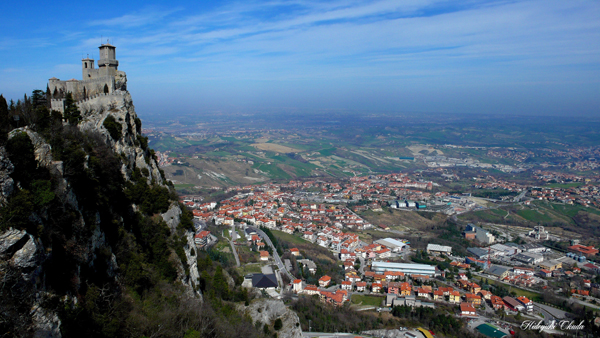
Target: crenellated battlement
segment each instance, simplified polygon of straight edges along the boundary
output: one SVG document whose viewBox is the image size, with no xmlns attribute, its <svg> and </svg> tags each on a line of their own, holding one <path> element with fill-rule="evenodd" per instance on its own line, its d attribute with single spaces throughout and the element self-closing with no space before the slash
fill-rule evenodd
<svg viewBox="0 0 600 338">
<path fill-rule="evenodd" d="M 94 68 L 94 60 L 89 58 L 82 59 L 82 80 L 61 80 L 54 77 L 49 79 L 48 86 L 53 104 L 52 109 L 64 112 L 64 100 L 69 92 L 76 102 L 86 102 L 85 100 L 113 93 L 120 90 L 126 90 L 126 73 L 118 70 L 118 61 L 116 60 L 115 47 L 107 43 L 100 46 L 100 60 L 98 60 L 98 68 Z"/>
</svg>

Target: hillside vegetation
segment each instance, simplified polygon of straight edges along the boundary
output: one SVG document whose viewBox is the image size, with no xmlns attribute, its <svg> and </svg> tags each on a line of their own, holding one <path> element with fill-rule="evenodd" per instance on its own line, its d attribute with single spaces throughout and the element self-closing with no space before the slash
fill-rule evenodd
<svg viewBox="0 0 600 338">
<path fill-rule="evenodd" d="M 0 278 L 3 282 L 0 294 L 0 332 L 9 337 L 49 336 L 60 337 L 184 337 L 256 337 L 265 335 L 227 303 L 249 300 L 248 296 L 227 285 L 219 264 L 213 265 L 210 260 L 198 265 L 204 269 L 200 279 L 196 261 L 198 256 L 190 244 L 193 228 L 191 212 L 177 203 L 177 196 L 172 186 L 166 184 L 152 151 L 141 134 L 141 122 L 136 116 L 128 93 L 123 93 L 123 104 L 109 110 L 81 112 L 70 101 L 64 115 L 48 109 L 41 91 L 35 91 L 33 96 L 9 105 L 0 95 Z M 20 120 L 12 119 L 19 114 Z"/>
</svg>

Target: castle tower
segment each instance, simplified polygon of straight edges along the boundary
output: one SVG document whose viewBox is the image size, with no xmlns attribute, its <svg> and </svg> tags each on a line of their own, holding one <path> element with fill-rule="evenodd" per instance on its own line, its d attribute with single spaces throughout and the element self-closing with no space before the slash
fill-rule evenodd
<svg viewBox="0 0 600 338">
<path fill-rule="evenodd" d="M 91 74 L 95 74 L 94 69 L 94 59 L 89 58 L 89 56 L 86 58 L 82 59 L 82 79 L 85 80 L 89 80 L 93 75 Z"/>
<path fill-rule="evenodd" d="M 105 68 L 112 68 L 116 71 L 118 68 L 118 62 L 116 59 L 116 46 L 111 45 L 107 42 L 106 44 L 102 44 L 99 48 L 100 52 L 100 58 L 98 62 L 98 66 L 100 69 Z"/>
</svg>

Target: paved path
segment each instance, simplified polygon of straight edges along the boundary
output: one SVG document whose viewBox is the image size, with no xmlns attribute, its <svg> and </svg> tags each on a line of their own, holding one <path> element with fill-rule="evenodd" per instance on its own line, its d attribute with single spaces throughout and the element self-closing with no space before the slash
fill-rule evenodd
<svg viewBox="0 0 600 338">
<path fill-rule="evenodd" d="M 235 245 L 234 241 L 237 239 L 237 233 L 235 230 L 235 225 L 233 225 L 232 228 L 230 243 L 234 257 L 235 257 L 237 267 L 239 267 L 241 266 L 237 251 Z"/>
<path fill-rule="evenodd" d="M 272 248 L 273 256 L 276 263 L 276 264 L 280 270 L 284 272 L 290 279 L 292 281 L 296 279 L 286 268 L 279 255 L 276 249 L 268 236 L 261 230 L 255 227 L 248 227 L 253 230 L 257 232 L 266 243 L 268 245 Z"/>
</svg>

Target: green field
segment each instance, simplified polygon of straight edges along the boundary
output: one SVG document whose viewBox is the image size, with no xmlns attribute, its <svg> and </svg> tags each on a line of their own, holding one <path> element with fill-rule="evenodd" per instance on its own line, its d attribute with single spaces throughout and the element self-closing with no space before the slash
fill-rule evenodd
<svg viewBox="0 0 600 338">
<path fill-rule="evenodd" d="M 284 240 L 291 243 L 298 244 L 305 244 L 310 243 L 310 242 L 298 236 L 289 234 L 281 231 L 275 230 L 271 230 L 271 231 L 275 236 Z"/>
<path fill-rule="evenodd" d="M 568 188 L 577 187 L 585 185 L 585 183 L 581 182 L 574 182 L 572 183 L 562 183 L 564 184 L 558 183 L 553 183 L 545 185 L 543 186 L 546 188 Z"/>
<path fill-rule="evenodd" d="M 353 294 L 351 297 L 351 302 L 352 304 L 365 306 L 365 305 L 372 306 L 378 306 L 376 307 L 382 306 L 382 302 L 384 298 L 379 296 L 361 295 L 357 294 Z"/>
<path fill-rule="evenodd" d="M 536 210 L 520 210 L 516 213 L 520 216 L 529 221 L 537 223 L 549 222 L 553 221 L 553 218 L 545 214 L 543 214 Z"/>
<path fill-rule="evenodd" d="M 257 263 L 256 264 L 252 263 L 254 264 L 243 264 L 239 267 L 236 268 L 237 270 L 240 274 L 242 276 L 253 273 L 261 273 L 261 264 Z"/>
</svg>

